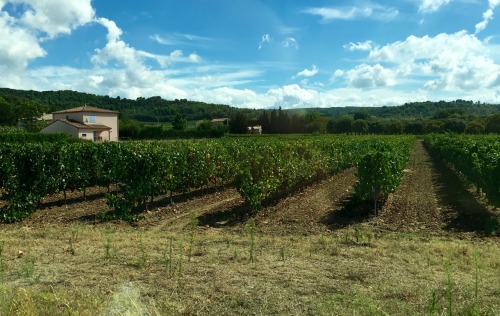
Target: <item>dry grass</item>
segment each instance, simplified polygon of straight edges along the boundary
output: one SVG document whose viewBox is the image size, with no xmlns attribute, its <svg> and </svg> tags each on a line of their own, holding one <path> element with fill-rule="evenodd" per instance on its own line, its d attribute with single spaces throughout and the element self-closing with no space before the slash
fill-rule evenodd
<svg viewBox="0 0 500 316">
<path fill-rule="evenodd" d="M 451 305 L 453 314 L 496 315 L 500 314 L 500 250 L 497 239 L 464 240 L 451 237 L 433 237 L 422 234 L 380 232 L 367 225 L 360 224 L 337 231 L 311 235 L 263 235 L 257 228 L 253 263 L 250 259 L 251 240 L 245 227 L 221 229 L 198 227 L 195 233 L 191 261 L 188 260 L 190 229 L 174 231 L 147 230 L 116 224 L 83 225 L 74 224 L 67 226 L 50 225 L 34 228 L 23 226 L 3 226 L 0 236 L 3 247 L 1 254 L 0 315 L 54 315 L 58 314 L 101 315 L 208 315 L 246 314 L 267 315 L 271 314 L 294 315 L 435 315 L 448 314 Z"/>
</svg>

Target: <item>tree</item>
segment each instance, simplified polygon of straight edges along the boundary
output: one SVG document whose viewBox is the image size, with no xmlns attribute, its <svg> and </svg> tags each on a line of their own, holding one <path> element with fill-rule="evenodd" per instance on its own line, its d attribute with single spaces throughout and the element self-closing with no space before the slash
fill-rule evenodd
<svg viewBox="0 0 500 316">
<path fill-rule="evenodd" d="M 495 114 L 488 118 L 486 126 L 486 132 L 491 133 L 500 133 L 500 114 Z"/>
<path fill-rule="evenodd" d="M 481 134 L 485 132 L 485 125 L 478 121 L 472 121 L 467 124 L 464 132 L 468 134 Z"/>
<path fill-rule="evenodd" d="M 425 123 L 425 125 L 424 129 L 426 133 L 439 133 L 443 132 L 444 128 L 444 124 L 442 121 L 438 120 L 430 120 Z"/>
<path fill-rule="evenodd" d="M 181 130 L 181 131 L 186 129 L 187 123 L 186 119 L 185 119 L 184 115 L 180 114 L 177 114 L 172 122 L 172 128 L 175 130 Z"/>
<path fill-rule="evenodd" d="M 352 128 L 351 126 L 352 132 L 359 134 L 366 134 L 368 131 L 368 125 L 365 120 L 359 119 L 352 122 Z"/>
<path fill-rule="evenodd" d="M 447 131 L 457 133 L 463 133 L 466 127 L 466 123 L 464 120 L 455 118 L 450 118 L 445 121 L 444 129 Z"/>
<path fill-rule="evenodd" d="M 318 112 L 311 112 L 307 115 L 307 119 L 306 130 L 309 133 L 326 133 L 327 129 L 327 124 L 328 122 L 326 118 L 321 116 Z"/>
<path fill-rule="evenodd" d="M 38 119 L 48 110 L 47 106 L 37 101 L 34 101 L 26 98 L 13 95 L 5 95 L 4 97 L 0 97 L 0 125 L 8 125 L 13 126 L 20 122 L 29 130 L 36 130 Z"/>
<path fill-rule="evenodd" d="M 410 122 L 406 124 L 405 129 L 405 133 L 409 134 L 420 135 L 418 134 L 423 134 L 424 130 L 424 126 L 423 122 L 419 120 L 419 121 Z"/>
<path fill-rule="evenodd" d="M 234 111 L 230 119 L 229 130 L 231 133 L 240 134 L 245 134 L 247 130 L 248 125 L 248 121 L 246 115 L 241 111 L 236 111 L 235 113 Z"/>
<path fill-rule="evenodd" d="M 207 119 L 205 119 L 198 125 L 197 129 L 199 130 L 203 130 L 207 131 L 213 129 L 211 121 Z"/>
<path fill-rule="evenodd" d="M 402 134 L 404 129 L 403 125 L 400 121 L 392 120 L 387 124 L 386 129 L 386 133 L 389 134 Z"/>
<path fill-rule="evenodd" d="M 333 123 L 333 129 L 334 133 L 350 133 L 351 131 L 351 126 L 353 122 L 353 118 L 352 117 L 348 115 L 343 115 L 345 116 L 341 116 L 337 121 Z"/>
<path fill-rule="evenodd" d="M 366 109 L 362 109 L 364 110 L 359 110 L 354 113 L 354 120 L 363 119 L 361 120 L 366 120 L 370 118 L 370 116 Z"/>
</svg>

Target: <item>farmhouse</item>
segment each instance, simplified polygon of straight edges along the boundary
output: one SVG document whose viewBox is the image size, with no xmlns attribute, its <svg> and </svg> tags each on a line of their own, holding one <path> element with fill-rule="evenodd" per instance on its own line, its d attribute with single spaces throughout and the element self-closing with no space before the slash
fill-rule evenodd
<svg viewBox="0 0 500 316">
<path fill-rule="evenodd" d="M 45 133 L 58 133 L 65 132 L 70 134 L 74 137 L 84 139 L 95 141 L 118 141 L 118 112 L 98 108 L 90 106 L 84 105 L 85 106 L 54 112 L 52 113 L 53 117 L 52 123 L 51 123 L 40 132 Z"/>
<path fill-rule="evenodd" d="M 229 122 L 229 119 L 227 118 L 215 118 L 211 120 L 211 123 L 214 128 L 228 126 Z"/>
<path fill-rule="evenodd" d="M 255 126 L 248 126 L 247 129 L 247 134 L 260 134 L 258 135 L 262 134 L 262 127 L 259 125 Z"/>
</svg>

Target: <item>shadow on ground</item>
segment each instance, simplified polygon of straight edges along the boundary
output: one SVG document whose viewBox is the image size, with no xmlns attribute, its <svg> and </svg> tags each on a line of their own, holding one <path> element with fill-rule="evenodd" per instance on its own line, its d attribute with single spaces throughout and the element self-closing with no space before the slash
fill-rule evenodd
<svg viewBox="0 0 500 316">
<path fill-rule="evenodd" d="M 249 205 L 244 203 L 220 211 L 208 213 L 198 216 L 199 226 L 207 226 L 219 228 L 222 227 L 230 227 L 239 225 L 244 223 L 255 215 L 255 211 L 253 211 Z"/>
<path fill-rule="evenodd" d="M 370 203 L 360 200 L 353 195 L 351 195 L 343 201 L 342 201 L 340 205 L 340 209 L 334 210 L 329 213 L 319 221 L 326 226 L 331 230 L 335 230 L 340 229 L 356 224 L 362 223 L 367 221 L 374 216 L 373 205 Z"/>
<path fill-rule="evenodd" d="M 483 235 L 490 235 L 500 233 L 499 219 L 488 210 L 486 206 L 478 202 L 476 198 L 468 189 L 468 187 L 464 180 L 459 177 L 456 172 L 449 167 L 446 163 L 429 151 L 434 163 L 436 177 L 433 180 L 434 184 L 438 191 L 438 195 L 439 203 L 444 206 L 443 216 L 445 225 L 444 229 L 457 232 L 471 232 Z"/>
</svg>

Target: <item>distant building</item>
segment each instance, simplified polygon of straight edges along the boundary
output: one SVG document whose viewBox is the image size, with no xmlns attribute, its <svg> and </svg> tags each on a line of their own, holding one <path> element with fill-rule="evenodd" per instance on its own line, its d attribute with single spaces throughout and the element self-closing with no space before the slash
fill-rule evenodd
<svg viewBox="0 0 500 316">
<path fill-rule="evenodd" d="M 211 120 L 212 125 L 214 128 L 228 126 L 229 122 L 229 118 L 216 118 Z"/>
<path fill-rule="evenodd" d="M 247 127 L 247 134 L 262 134 L 262 127 L 259 125 L 255 126 L 251 126 Z"/>
<path fill-rule="evenodd" d="M 95 141 L 118 141 L 119 136 L 118 129 L 118 112 L 98 108 L 90 106 L 84 105 L 85 106 L 59 111 L 52 113 L 53 117 L 52 122 L 40 132 L 45 133 L 58 133 L 65 132 L 71 134 L 73 137 Z"/>
</svg>

